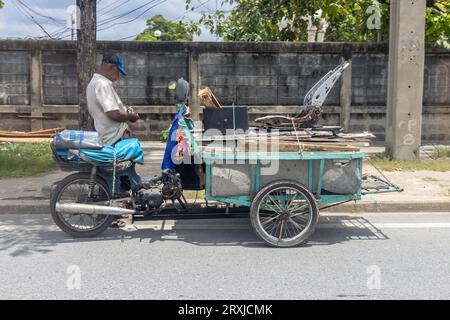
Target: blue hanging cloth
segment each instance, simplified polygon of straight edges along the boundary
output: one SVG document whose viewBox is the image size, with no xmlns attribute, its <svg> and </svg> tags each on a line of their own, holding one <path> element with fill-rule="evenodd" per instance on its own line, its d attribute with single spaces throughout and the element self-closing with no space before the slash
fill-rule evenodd
<svg viewBox="0 0 450 320">
<path fill-rule="evenodd" d="M 169 132 L 164 155 L 161 168 L 163 170 L 172 169 L 170 170 L 175 170 L 176 165 L 172 159 L 172 153 L 174 149 L 177 146 L 176 133 L 179 126 L 179 119 L 184 117 L 187 110 L 184 105 L 180 105 L 181 107 L 179 111 L 175 116 L 172 122 Z"/>
</svg>

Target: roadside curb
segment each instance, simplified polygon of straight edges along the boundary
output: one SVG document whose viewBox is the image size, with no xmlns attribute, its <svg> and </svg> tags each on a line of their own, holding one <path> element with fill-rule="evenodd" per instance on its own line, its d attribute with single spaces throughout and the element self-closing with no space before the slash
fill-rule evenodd
<svg viewBox="0 0 450 320">
<path fill-rule="evenodd" d="M 48 214 L 50 213 L 50 209 L 49 200 L 19 200 L 21 201 L 0 200 L 0 214 Z"/>
<path fill-rule="evenodd" d="M 448 200 L 435 200 L 424 202 L 398 201 L 364 201 L 350 202 L 327 209 L 323 209 L 324 212 L 331 211 L 329 212 L 344 213 L 359 213 L 396 212 L 450 212 L 450 199 Z"/>
<path fill-rule="evenodd" d="M 366 213 L 389 212 L 450 212 L 450 200 L 432 200 L 434 201 L 422 202 L 407 202 L 395 201 L 397 202 L 385 201 L 381 202 L 375 201 L 359 201 L 355 203 L 347 203 L 321 210 L 323 212 L 343 213 L 352 214 Z M 49 200 L 24 200 L 16 201 L 0 200 L 0 214 L 50 214 Z M 193 198 L 192 200 L 188 200 L 188 202 L 194 202 Z"/>
</svg>

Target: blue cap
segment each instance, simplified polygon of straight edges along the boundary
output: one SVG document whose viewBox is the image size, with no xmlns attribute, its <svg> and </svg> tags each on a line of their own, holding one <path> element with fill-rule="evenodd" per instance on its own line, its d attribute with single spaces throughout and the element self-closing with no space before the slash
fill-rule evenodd
<svg viewBox="0 0 450 320">
<path fill-rule="evenodd" d="M 118 70 L 123 74 L 121 75 L 127 76 L 127 73 L 123 65 L 123 60 L 121 55 L 119 55 L 117 56 L 118 60 L 117 65 Z"/>
<path fill-rule="evenodd" d="M 127 73 L 124 67 L 123 63 L 123 59 L 121 55 L 109 54 L 104 54 L 103 56 L 102 63 L 111 64 L 112 64 L 116 65 L 118 70 L 119 70 L 122 75 L 127 76 Z"/>
</svg>

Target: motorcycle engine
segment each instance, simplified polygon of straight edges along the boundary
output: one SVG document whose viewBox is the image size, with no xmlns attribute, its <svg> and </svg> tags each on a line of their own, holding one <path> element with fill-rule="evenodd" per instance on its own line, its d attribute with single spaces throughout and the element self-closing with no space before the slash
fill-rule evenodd
<svg viewBox="0 0 450 320">
<path fill-rule="evenodd" d="M 146 211 L 155 210 L 159 208 L 163 203 L 164 202 L 162 194 L 159 188 L 153 188 L 149 189 L 140 189 L 136 194 L 135 199 L 135 203 L 139 208 L 142 211 Z"/>
<path fill-rule="evenodd" d="M 169 172 L 163 172 L 162 179 L 163 185 L 162 190 L 162 194 L 164 199 L 176 200 L 182 196 L 182 186 L 181 182 L 180 175 L 171 171 Z"/>
<path fill-rule="evenodd" d="M 182 195 L 182 187 L 180 175 L 170 170 L 163 172 L 161 177 L 154 181 L 144 184 L 142 189 L 138 190 L 134 195 L 134 202 L 138 210 L 143 211 L 152 211 L 158 209 L 163 204 L 165 200 L 178 200 Z"/>
</svg>

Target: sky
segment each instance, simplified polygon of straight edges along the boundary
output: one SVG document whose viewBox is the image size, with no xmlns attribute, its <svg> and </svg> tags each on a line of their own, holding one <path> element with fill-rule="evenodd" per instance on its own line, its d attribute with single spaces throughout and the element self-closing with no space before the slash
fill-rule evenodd
<svg viewBox="0 0 450 320">
<path fill-rule="evenodd" d="M 185 12 L 185 0 L 97 0 L 97 19 L 98 27 L 97 40 L 104 40 L 132 40 L 132 37 L 145 29 L 147 19 L 157 14 L 162 14 L 166 19 L 173 20 L 182 18 L 187 21 L 192 20 L 197 20 L 203 12 L 216 9 L 216 2 L 219 9 L 222 0 L 192 0 L 194 11 Z M 21 2 L 29 7 L 28 12 L 52 37 L 59 37 L 69 41 L 72 33 L 66 28 L 67 20 L 70 15 L 69 7 L 75 4 L 76 0 L 3 0 L 5 6 L 0 11 L 0 38 L 33 38 L 46 36 L 45 31 L 35 23 L 31 17 L 27 16 L 19 2 Z M 203 28 L 202 34 L 193 39 L 199 41 L 221 41 Z M 140 7 L 144 6 L 129 15 L 116 19 L 114 17 Z M 148 9 L 150 9 L 132 22 L 128 22 Z M 52 17 L 50 19 L 42 16 Z M 123 23 L 115 25 L 115 23 Z"/>
</svg>

